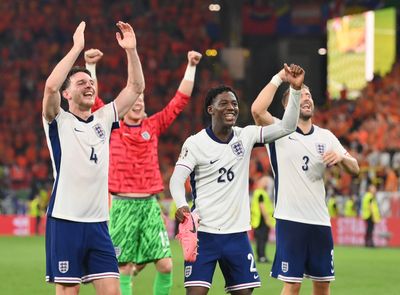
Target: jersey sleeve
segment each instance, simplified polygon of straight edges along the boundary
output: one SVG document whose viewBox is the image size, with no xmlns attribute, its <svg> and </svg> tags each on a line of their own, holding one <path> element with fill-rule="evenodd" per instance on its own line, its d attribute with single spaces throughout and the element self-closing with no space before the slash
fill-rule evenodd
<svg viewBox="0 0 400 295">
<path fill-rule="evenodd" d="M 244 129 L 250 141 L 250 145 L 253 145 L 257 143 L 264 143 L 264 139 L 263 128 L 262 126 L 250 125 L 245 127 L 244 128 Z"/>
<path fill-rule="evenodd" d="M 193 137 L 189 137 L 185 142 L 182 147 L 176 166 L 181 166 L 191 171 L 193 171 L 197 163 L 196 154 L 196 150 L 197 150 L 194 144 L 193 143 Z"/>
<path fill-rule="evenodd" d="M 332 132 L 328 130 L 329 133 L 331 138 L 332 144 L 332 148 L 334 151 L 343 155 L 348 154 L 347 150 L 345 149 L 337 138 Z"/>
<path fill-rule="evenodd" d="M 175 95 L 165 108 L 159 112 L 150 117 L 157 122 L 157 127 L 158 125 L 157 131 L 158 135 L 164 132 L 173 122 L 176 118 L 182 111 L 188 103 L 190 97 L 178 91 L 177 91 Z"/>
</svg>

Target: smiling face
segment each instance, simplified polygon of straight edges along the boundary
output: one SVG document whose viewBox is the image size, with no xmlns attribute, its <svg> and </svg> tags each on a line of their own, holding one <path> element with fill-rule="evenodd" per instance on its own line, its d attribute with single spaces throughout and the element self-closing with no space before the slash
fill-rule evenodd
<svg viewBox="0 0 400 295">
<path fill-rule="evenodd" d="M 64 98 L 68 100 L 70 107 L 76 106 L 80 109 L 84 109 L 85 110 L 89 109 L 93 106 L 95 99 L 95 91 L 94 80 L 87 73 L 83 72 L 77 72 L 69 77 L 69 84 L 67 88 L 62 92 Z"/>
<path fill-rule="evenodd" d="M 234 93 L 227 91 L 219 94 L 214 98 L 212 104 L 209 105 L 207 109 L 208 113 L 211 115 L 212 121 L 212 125 L 218 127 L 231 127 L 235 125 L 239 112 L 238 102 L 234 94 Z"/>
<path fill-rule="evenodd" d="M 306 121 L 313 117 L 314 111 L 314 103 L 309 89 L 307 85 L 303 85 L 301 90 L 300 107 L 300 113 L 299 117 L 300 119 Z M 287 89 L 284 94 L 283 97 L 282 103 L 283 103 L 285 109 L 286 109 L 288 101 L 289 95 L 289 89 Z"/>
<path fill-rule="evenodd" d="M 125 114 L 124 121 L 128 124 L 138 124 L 140 123 L 142 119 L 146 117 L 145 110 L 144 96 L 142 93 L 137 99 L 131 108 L 126 115 Z"/>
<path fill-rule="evenodd" d="M 310 92 L 308 88 L 304 87 L 301 90 L 300 109 L 300 119 L 305 120 L 305 121 L 309 119 L 313 116 L 314 112 L 314 104 L 311 93 Z"/>
</svg>

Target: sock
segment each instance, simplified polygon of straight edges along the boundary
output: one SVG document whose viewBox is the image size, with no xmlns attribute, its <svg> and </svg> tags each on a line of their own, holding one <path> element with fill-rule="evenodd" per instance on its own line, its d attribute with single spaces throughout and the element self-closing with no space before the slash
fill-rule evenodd
<svg viewBox="0 0 400 295">
<path fill-rule="evenodd" d="M 170 273 L 163 273 L 157 272 L 153 287 L 153 294 L 156 295 L 169 295 L 170 290 L 172 286 L 172 272 Z"/>
<path fill-rule="evenodd" d="M 132 278 L 130 275 L 120 274 L 120 283 L 121 295 L 132 295 Z"/>
</svg>

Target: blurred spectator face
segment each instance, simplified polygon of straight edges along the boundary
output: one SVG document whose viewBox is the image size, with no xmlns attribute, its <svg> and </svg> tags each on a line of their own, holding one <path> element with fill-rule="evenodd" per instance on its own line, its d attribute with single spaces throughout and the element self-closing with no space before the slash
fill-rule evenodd
<svg viewBox="0 0 400 295">
<path fill-rule="evenodd" d="M 142 119 L 146 117 L 145 111 L 144 96 L 142 93 L 135 102 L 131 109 L 130 110 L 125 116 L 124 119 L 126 123 L 132 122 L 137 123 L 141 121 Z"/>
<path fill-rule="evenodd" d="M 68 100 L 69 104 L 74 104 L 86 108 L 90 109 L 93 105 L 95 100 L 95 95 L 94 97 L 95 91 L 94 82 L 92 78 L 88 74 L 84 72 L 78 72 L 70 77 L 70 83 L 68 87 L 63 91 L 63 96 Z"/>
</svg>

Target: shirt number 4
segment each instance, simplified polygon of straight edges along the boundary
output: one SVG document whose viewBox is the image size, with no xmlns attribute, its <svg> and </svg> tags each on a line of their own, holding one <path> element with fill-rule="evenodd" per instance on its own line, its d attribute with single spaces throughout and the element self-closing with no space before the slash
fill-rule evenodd
<svg viewBox="0 0 400 295">
<path fill-rule="evenodd" d="M 96 154 L 94 149 L 92 146 L 91 150 L 90 161 L 94 161 L 95 164 L 97 164 L 98 158 L 97 159 L 97 154 Z"/>
</svg>

